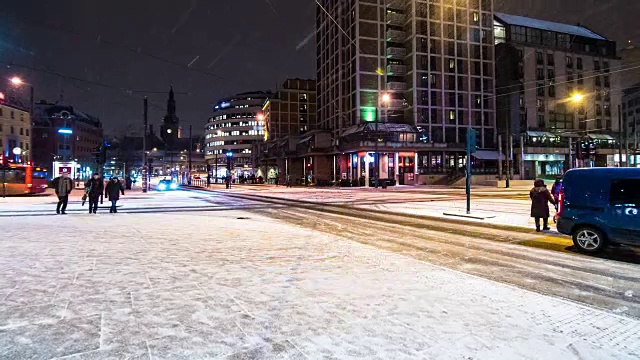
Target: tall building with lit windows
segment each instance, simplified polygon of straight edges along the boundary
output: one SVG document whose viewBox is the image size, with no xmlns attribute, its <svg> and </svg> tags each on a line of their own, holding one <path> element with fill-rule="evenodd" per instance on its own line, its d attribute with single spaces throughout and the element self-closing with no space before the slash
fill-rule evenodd
<svg viewBox="0 0 640 360">
<path fill-rule="evenodd" d="M 322 0 L 317 6 L 317 70 L 318 122 L 319 128 L 332 131 L 336 148 L 335 172 L 350 179 L 377 177 L 403 183 L 424 183 L 439 179 L 437 175 L 457 173 L 466 162 L 465 141 L 468 127 L 477 130 L 480 151 L 472 161 L 476 172 L 493 170 L 499 156 L 495 150 L 496 142 L 494 80 L 493 7 L 491 0 Z"/>
<path fill-rule="evenodd" d="M 553 178 L 574 167 L 587 166 L 615 166 L 619 164 L 615 155 L 619 150 L 620 129 L 618 115 L 623 90 L 620 86 L 621 76 L 621 61 L 616 55 L 616 43 L 583 26 L 565 24 L 495 12 L 494 34 L 496 47 L 497 100 L 499 132 L 506 139 L 509 132 L 519 150 L 515 151 L 516 169 L 527 179 L 542 177 Z M 588 160 L 578 159 L 576 145 L 583 140 L 596 142 L 596 156 Z"/>
<path fill-rule="evenodd" d="M 217 178 L 226 176 L 227 166 L 227 154 L 232 154 L 232 171 L 235 176 L 248 176 L 253 174 L 251 162 L 251 151 L 253 143 L 264 140 L 265 134 L 265 120 L 260 116 L 264 104 L 271 96 L 271 92 L 259 91 L 238 94 L 234 96 L 222 99 L 214 105 L 213 114 L 205 127 L 205 159 L 212 173 L 217 172 Z"/>
</svg>

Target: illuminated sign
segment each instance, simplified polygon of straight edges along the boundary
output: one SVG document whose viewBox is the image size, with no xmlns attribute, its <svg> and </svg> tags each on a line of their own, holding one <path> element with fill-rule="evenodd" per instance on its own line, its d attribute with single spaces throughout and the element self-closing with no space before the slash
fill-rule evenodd
<svg viewBox="0 0 640 360">
<path fill-rule="evenodd" d="M 62 128 L 58 130 L 58 133 L 61 134 L 71 135 L 73 133 L 72 129 L 66 128 Z"/>
<path fill-rule="evenodd" d="M 221 108 L 227 108 L 231 106 L 232 105 L 228 102 L 222 102 L 220 105 Z"/>
<path fill-rule="evenodd" d="M 361 107 L 362 113 L 362 119 L 367 122 L 375 122 L 376 120 L 377 109 L 374 107 Z"/>
</svg>

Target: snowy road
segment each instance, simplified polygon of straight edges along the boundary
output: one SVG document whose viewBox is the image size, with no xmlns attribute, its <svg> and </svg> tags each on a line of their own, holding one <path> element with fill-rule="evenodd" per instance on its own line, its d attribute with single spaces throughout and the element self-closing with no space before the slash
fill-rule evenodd
<svg viewBox="0 0 640 360">
<path fill-rule="evenodd" d="M 188 359 L 212 358 L 247 359 L 287 358 L 446 359 L 568 359 L 607 358 L 632 359 L 640 357 L 639 274 L 634 258 L 607 259 L 581 256 L 553 246 L 559 240 L 511 230 L 422 220 L 404 216 L 381 215 L 366 209 L 306 206 L 299 203 L 217 193 L 179 192 L 124 199 L 120 214 L 87 215 L 74 203 L 68 216 L 48 216 L 49 199 L 25 207 L 13 206 L 0 215 L 3 236 L 0 242 L 0 359 L 69 357 L 75 359 L 119 358 Z M 548 250 L 522 245 L 548 242 Z"/>
</svg>

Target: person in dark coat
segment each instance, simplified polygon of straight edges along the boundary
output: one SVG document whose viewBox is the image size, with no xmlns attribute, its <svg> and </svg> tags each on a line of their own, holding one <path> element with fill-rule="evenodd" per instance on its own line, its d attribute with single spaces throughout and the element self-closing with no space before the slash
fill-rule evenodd
<svg viewBox="0 0 640 360">
<path fill-rule="evenodd" d="M 94 174 L 85 184 L 85 190 L 87 194 L 89 201 L 89 213 L 96 214 L 99 200 L 101 195 L 104 190 L 104 184 L 102 179 L 99 174 Z"/>
<path fill-rule="evenodd" d="M 543 219 L 543 230 L 551 230 L 548 226 L 548 220 L 550 213 L 548 203 L 551 203 L 555 205 L 555 200 L 545 185 L 543 180 L 538 179 L 534 183 L 534 188 L 530 192 L 530 197 L 532 202 L 531 209 L 531 216 L 535 218 L 536 231 L 540 233 L 540 219 Z"/>
<path fill-rule="evenodd" d="M 105 195 L 111 202 L 110 213 L 117 213 L 117 209 L 116 205 L 118 200 L 119 200 L 120 194 L 124 195 L 124 187 L 119 181 L 117 177 L 113 177 L 106 186 L 105 191 Z"/>
<path fill-rule="evenodd" d="M 62 173 L 60 176 L 54 179 L 52 184 L 58 199 L 56 214 L 66 214 L 66 210 L 68 202 L 68 198 L 74 186 L 73 181 L 69 178 L 67 173 Z"/>
</svg>

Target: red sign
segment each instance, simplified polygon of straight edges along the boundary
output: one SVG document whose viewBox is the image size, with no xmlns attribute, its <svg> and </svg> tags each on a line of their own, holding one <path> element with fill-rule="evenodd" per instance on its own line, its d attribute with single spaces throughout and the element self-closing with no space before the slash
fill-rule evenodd
<svg viewBox="0 0 640 360">
<path fill-rule="evenodd" d="M 71 167 L 59 167 L 59 173 L 62 174 L 71 174 Z"/>
</svg>

